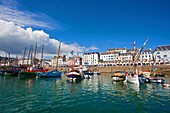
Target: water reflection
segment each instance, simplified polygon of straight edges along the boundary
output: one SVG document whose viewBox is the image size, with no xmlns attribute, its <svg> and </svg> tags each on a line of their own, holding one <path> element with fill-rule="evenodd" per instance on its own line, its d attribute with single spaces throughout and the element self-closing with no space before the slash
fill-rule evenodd
<svg viewBox="0 0 170 113">
<path fill-rule="evenodd" d="M 80 81 L 73 82 L 67 81 L 66 77 L 65 75 L 60 78 L 48 78 L 30 79 L 22 80 L 15 77 L 11 77 L 7 78 L 1 77 L 0 80 L 0 102 L 1 104 L 0 109 L 3 109 L 5 113 L 8 112 L 44 112 L 44 110 L 50 112 L 60 112 L 65 113 L 80 112 L 78 111 L 85 112 L 127 112 L 127 110 L 130 112 L 156 112 L 156 110 L 163 112 L 168 112 L 169 107 L 170 103 L 170 91 L 168 87 L 166 88 L 161 85 L 163 84 L 140 84 L 140 87 L 138 87 L 134 84 L 129 83 L 125 84 L 122 82 L 114 82 L 111 78 L 111 74 L 107 73 L 97 76 L 93 76 L 92 79 L 84 79 Z"/>
</svg>

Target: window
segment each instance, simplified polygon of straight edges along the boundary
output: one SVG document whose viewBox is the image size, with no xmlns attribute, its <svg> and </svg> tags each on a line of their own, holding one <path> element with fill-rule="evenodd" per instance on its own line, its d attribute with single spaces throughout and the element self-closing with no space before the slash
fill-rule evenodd
<svg viewBox="0 0 170 113">
<path fill-rule="evenodd" d="M 164 55 L 164 57 L 167 57 L 167 55 Z"/>
</svg>

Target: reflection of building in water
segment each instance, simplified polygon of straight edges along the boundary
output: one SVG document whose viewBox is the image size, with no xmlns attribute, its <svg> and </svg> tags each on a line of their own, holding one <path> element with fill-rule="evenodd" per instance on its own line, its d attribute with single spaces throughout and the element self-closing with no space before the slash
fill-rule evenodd
<svg viewBox="0 0 170 113">
<path fill-rule="evenodd" d="M 99 87 L 99 83 L 98 76 L 92 76 L 92 79 L 84 79 L 82 82 L 82 89 L 85 90 L 96 92 L 98 91 Z"/>
</svg>

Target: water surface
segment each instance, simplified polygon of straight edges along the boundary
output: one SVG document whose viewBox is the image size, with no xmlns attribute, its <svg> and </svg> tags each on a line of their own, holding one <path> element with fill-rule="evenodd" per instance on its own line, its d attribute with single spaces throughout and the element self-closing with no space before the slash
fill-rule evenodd
<svg viewBox="0 0 170 113">
<path fill-rule="evenodd" d="M 164 87 L 160 84 L 144 84 L 140 85 L 140 89 L 133 84 L 124 84 L 121 82 L 113 82 L 111 78 L 111 73 L 104 73 L 101 75 L 95 76 L 91 79 L 86 79 L 79 81 L 75 82 L 71 82 L 67 81 L 65 75 L 62 75 L 62 78 L 50 78 L 28 79 L 19 79 L 16 77 L 0 77 L 0 107 L 1 113 L 27 113 L 25 112 L 32 113 L 95 113 L 125 113 L 129 112 L 140 113 L 170 113 L 170 87 Z M 166 77 L 164 81 L 170 84 L 170 78 Z"/>
</svg>

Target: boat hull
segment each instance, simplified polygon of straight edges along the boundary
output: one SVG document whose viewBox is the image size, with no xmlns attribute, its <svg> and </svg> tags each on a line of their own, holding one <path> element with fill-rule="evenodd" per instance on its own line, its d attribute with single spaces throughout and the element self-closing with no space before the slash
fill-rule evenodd
<svg viewBox="0 0 170 113">
<path fill-rule="evenodd" d="M 70 72 L 66 74 L 67 76 L 68 81 L 69 80 L 82 79 L 82 77 L 79 73 L 75 72 Z"/>
<path fill-rule="evenodd" d="M 134 76 L 129 75 L 127 76 L 126 77 L 127 82 L 129 82 L 135 84 L 139 84 L 139 80 L 138 75 L 132 75 Z"/>
<path fill-rule="evenodd" d="M 112 76 L 111 78 L 115 81 L 124 81 L 125 80 L 125 76 Z"/>
<path fill-rule="evenodd" d="M 44 73 L 45 72 L 37 72 L 37 75 L 41 77 L 42 78 L 55 77 L 61 77 L 61 76 L 63 72 L 62 71 L 53 70 L 49 71 Z"/>
</svg>

